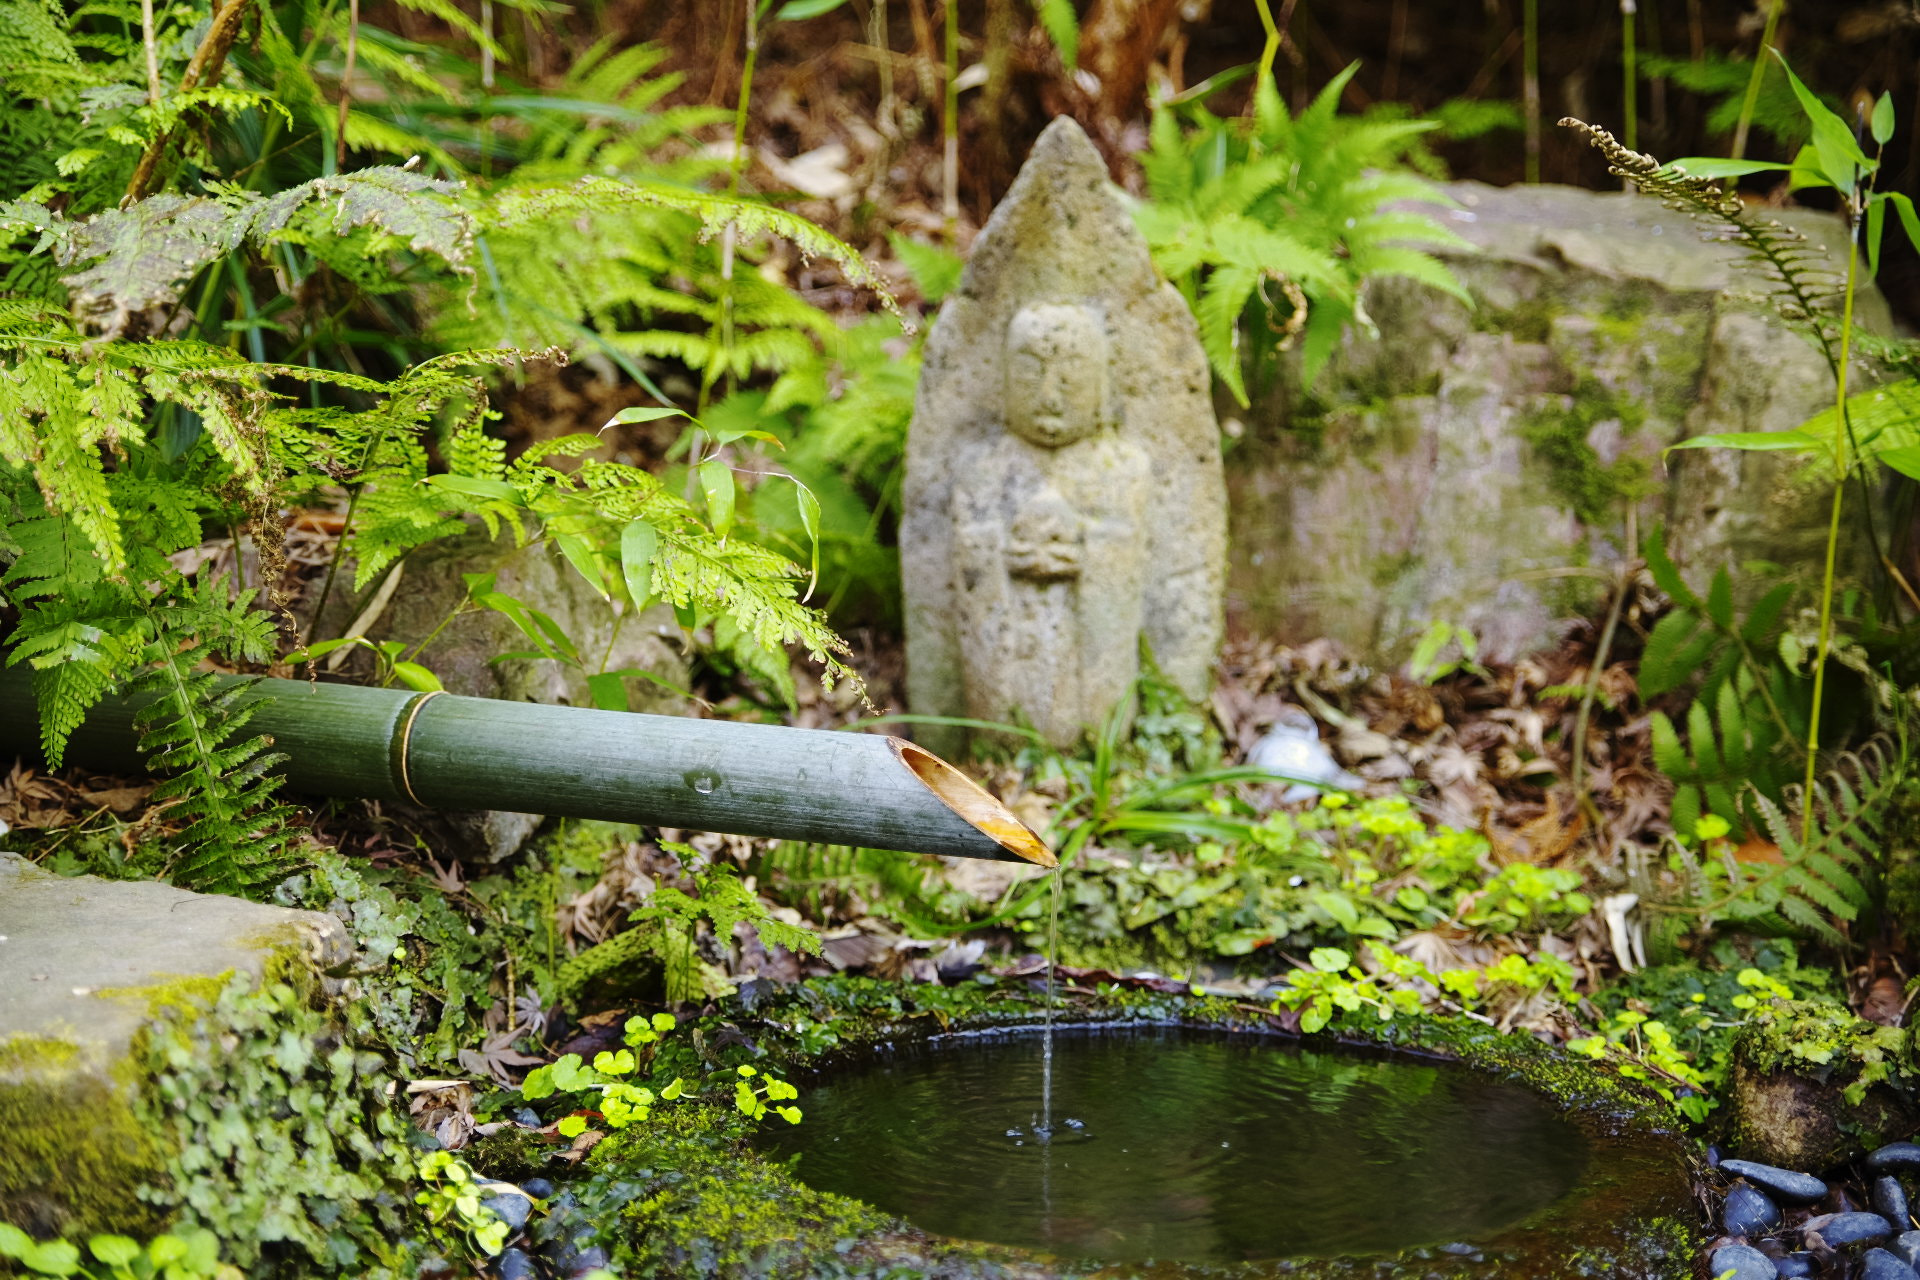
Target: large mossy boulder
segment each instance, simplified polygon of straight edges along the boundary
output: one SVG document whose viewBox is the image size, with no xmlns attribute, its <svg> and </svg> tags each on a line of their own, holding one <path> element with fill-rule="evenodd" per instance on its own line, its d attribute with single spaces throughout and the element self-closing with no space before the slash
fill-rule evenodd
<svg viewBox="0 0 1920 1280">
<path fill-rule="evenodd" d="M 1369 656 L 1393 661 L 1435 620 L 1474 629 L 1485 657 L 1508 658 L 1552 639 L 1558 620 L 1590 610 L 1608 591 L 1608 567 L 1637 551 L 1630 539 L 1663 521 L 1674 557 L 1692 573 L 1759 560 L 1816 569 L 1826 526 L 1827 489 L 1783 454 L 1686 451 L 1663 465 L 1662 450 L 1695 434 L 1789 430 L 1832 403 L 1833 382 L 1822 354 L 1760 298 L 1766 285 L 1730 245 L 1707 238 L 1699 223 L 1648 198 L 1548 186 L 1497 188 L 1462 182 L 1445 188 L 1458 206 L 1433 212 L 1474 247 L 1441 254 L 1476 299 L 1472 309 L 1426 286 L 1395 278 L 1373 282 L 1365 302 L 1378 334 L 1353 333 L 1308 394 L 1287 374 L 1259 394 L 1227 459 L 1231 514 L 1228 614 L 1238 629 L 1300 640 L 1328 635 Z M 1787 210 L 1780 217 L 1844 266 L 1844 226 L 1831 216 Z M 1867 287 L 1856 309 L 1868 329 L 1891 328 L 1883 298 Z"/>
<path fill-rule="evenodd" d="M 181 1171 L 223 1163 L 221 1145 L 259 1141 L 248 1128 L 257 1118 L 206 1083 L 224 1068 L 213 1059 L 231 1057 L 265 1033 L 284 1064 L 325 1056 L 323 1048 L 300 1037 L 295 1022 L 262 1015 L 265 1026 L 241 1027 L 236 1001 L 251 992 L 292 1008 L 322 1004 L 327 971 L 345 961 L 351 949 L 344 928 L 333 916 L 187 892 L 154 882 L 121 882 L 48 874 L 17 854 L 0 852 L 0 1219 L 42 1238 L 104 1230 L 143 1236 L 163 1228 L 196 1196 L 209 1205 L 244 1199 L 212 1182 L 195 1190 Z M 233 1132 L 183 1149 L 193 1127 L 165 1119 L 172 1110 L 186 1117 L 197 1107 Z"/>
<path fill-rule="evenodd" d="M 1920 1105 L 1914 1101 L 1915 1063 L 1908 1030 L 1869 1023 L 1837 1004 L 1795 1000 L 1759 1012 L 1740 1033 L 1733 1050 L 1729 1090 L 1729 1149 L 1745 1158 L 1791 1169 L 1822 1170 L 1920 1129 Z"/>
</svg>

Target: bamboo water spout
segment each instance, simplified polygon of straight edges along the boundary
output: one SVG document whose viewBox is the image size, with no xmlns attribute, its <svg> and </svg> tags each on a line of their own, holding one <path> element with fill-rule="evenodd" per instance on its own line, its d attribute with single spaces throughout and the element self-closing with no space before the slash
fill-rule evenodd
<svg viewBox="0 0 1920 1280">
<path fill-rule="evenodd" d="M 332 796 L 411 801 L 433 808 L 507 810 L 944 855 L 1056 864 L 1049 848 L 989 794 L 933 753 L 893 737 L 575 708 L 335 684 L 263 679 L 253 686 L 254 713 L 243 733 L 268 735 L 288 759 L 278 770 L 293 790 Z M 70 740 L 67 758 L 96 768 L 143 769 L 132 721 L 138 702 L 112 696 L 96 706 Z M 28 671 L 0 671 L 0 749 L 36 754 L 38 717 Z"/>
</svg>

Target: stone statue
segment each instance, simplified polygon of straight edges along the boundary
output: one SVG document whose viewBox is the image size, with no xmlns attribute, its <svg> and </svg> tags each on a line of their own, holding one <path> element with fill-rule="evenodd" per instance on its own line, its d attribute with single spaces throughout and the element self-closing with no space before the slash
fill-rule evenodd
<svg viewBox="0 0 1920 1280">
<path fill-rule="evenodd" d="M 1221 626 L 1225 502 L 1208 373 L 1191 317 L 1178 293 L 1158 278 L 1098 155 L 1075 124 L 1062 118 L 1050 126 L 979 239 L 957 292 L 945 304 L 929 344 L 908 442 L 901 539 L 907 623 L 909 697 L 915 712 L 1026 721 L 1063 748 L 1103 721 L 1137 676 L 1143 638 L 1162 671 L 1191 697 L 1206 697 Z"/>
</svg>

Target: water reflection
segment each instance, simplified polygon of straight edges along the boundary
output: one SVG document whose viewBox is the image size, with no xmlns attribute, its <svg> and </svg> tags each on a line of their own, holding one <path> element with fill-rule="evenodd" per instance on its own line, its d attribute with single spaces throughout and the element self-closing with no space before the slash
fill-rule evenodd
<svg viewBox="0 0 1920 1280">
<path fill-rule="evenodd" d="M 800 1155 L 796 1172 L 815 1187 L 858 1197 L 939 1234 L 1115 1261 L 1168 1260 L 1219 1262 L 1280 1257 L 1389 1254 L 1413 1246 L 1484 1237 L 1554 1202 L 1577 1182 L 1588 1155 L 1584 1138 L 1539 1095 L 1462 1070 L 1394 1059 L 1341 1055 L 1157 1029 L 1120 1035 L 1055 1032 L 1050 1091 L 1038 1036 L 939 1048 L 854 1069 L 808 1091 L 805 1124 L 773 1136 L 780 1153 Z M 1031 1122 L 1050 1105 L 1059 1121 L 1044 1139 Z"/>
</svg>

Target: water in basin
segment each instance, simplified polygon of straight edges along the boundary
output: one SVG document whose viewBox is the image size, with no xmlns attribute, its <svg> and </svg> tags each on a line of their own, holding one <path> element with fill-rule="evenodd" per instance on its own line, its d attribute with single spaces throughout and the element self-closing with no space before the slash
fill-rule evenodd
<svg viewBox="0 0 1920 1280">
<path fill-rule="evenodd" d="M 1101 1260 L 1215 1262 L 1311 1256 L 1367 1256 L 1488 1237 L 1561 1199 L 1579 1180 L 1589 1156 L 1586 1139 L 1545 1097 L 1464 1069 L 1401 1058 L 1304 1050 L 1266 1040 L 1154 1028 L 1127 1030 L 1056 1029 L 1052 1047 L 1051 1133 L 1043 1121 L 1043 1045 L 1040 1036 L 961 1037 L 847 1068 L 807 1090 L 805 1124 L 770 1135 L 775 1155 L 797 1157 L 796 1174 L 817 1188 L 857 1197 L 941 1235 Z"/>
</svg>

